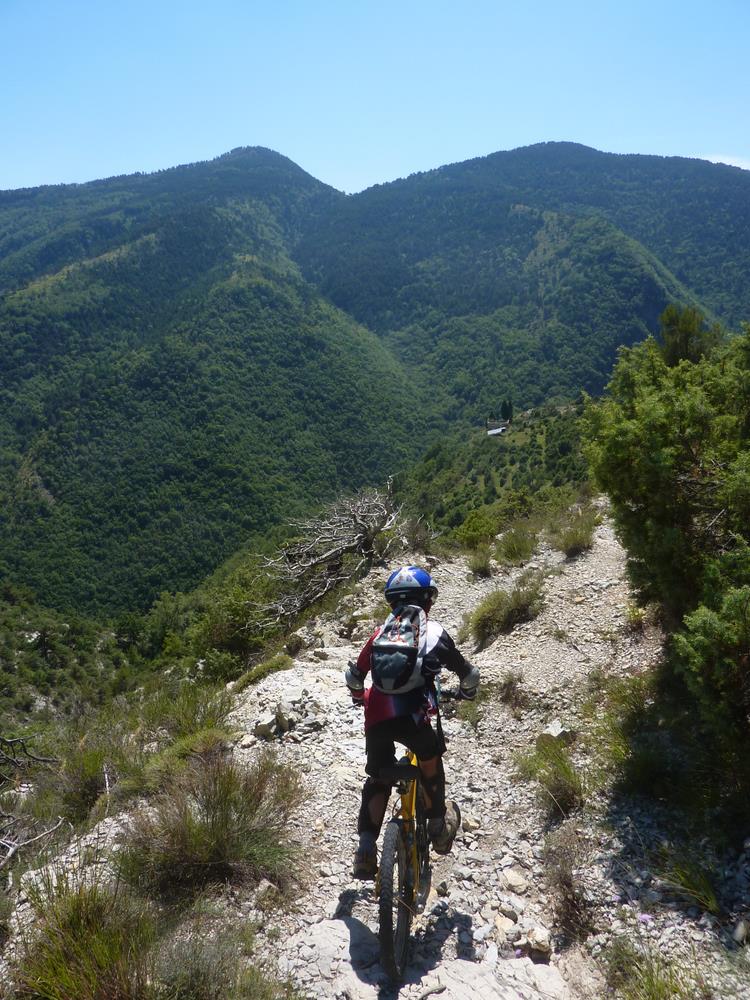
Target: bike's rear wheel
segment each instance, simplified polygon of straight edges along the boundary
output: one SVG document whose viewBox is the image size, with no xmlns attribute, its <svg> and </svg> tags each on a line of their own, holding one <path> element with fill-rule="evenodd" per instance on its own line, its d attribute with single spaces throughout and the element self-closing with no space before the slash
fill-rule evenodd
<svg viewBox="0 0 750 1000">
<path fill-rule="evenodd" d="M 409 938 L 412 915 L 412 891 L 410 886 L 409 869 L 406 846 L 400 821 L 393 819 L 386 825 L 380 863 L 379 932 L 381 963 L 389 977 L 395 982 L 400 982 L 403 978 L 408 958 Z"/>
</svg>

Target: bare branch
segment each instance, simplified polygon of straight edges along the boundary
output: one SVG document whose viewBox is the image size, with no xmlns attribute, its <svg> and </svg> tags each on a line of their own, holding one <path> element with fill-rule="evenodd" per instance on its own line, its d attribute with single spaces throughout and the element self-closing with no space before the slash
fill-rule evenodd
<svg viewBox="0 0 750 1000">
<path fill-rule="evenodd" d="M 249 619 L 244 627 L 245 631 L 270 629 L 291 620 L 332 591 L 335 587 L 357 577 L 376 555 L 376 543 L 381 534 L 395 525 L 400 512 L 393 506 L 390 481 L 386 491 L 370 490 L 338 501 L 317 518 L 293 522 L 299 536 L 283 547 L 276 558 L 266 560 L 264 565 L 267 572 L 276 578 L 279 596 L 265 605 L 248 604 Z"/>
<path fill-rule="evenodd" d="M 0 845 L 6 852 L 4 857 L 0 858 L 0 870 L 8 865 L 19 851 L 53 834 L 64 822 L 63 818 L 59 817 L 57 823 L 53 826 L 33 836 L 14 841 L 6 838 L 6 830 L 2 831 L 3 836 L 0 839 Z M 15 822 L 20 824 L 20 820 L 15 820 Z"/>
<path fill-rule="evenodd" d="M 51 835 L 60 827 L 64 821 L 61 817 L 52 827 L 42 829 L 39 822 L 28 816 L 7 811 L 0 807 L 0 870 L 7 867 L 19 851 Z M 0 786 L 17 784 L 21 772 L 31 769 L 34 764 L 48 765 L 57 763 L 56 759 L 35 754 L 28 747 L 29 736 L 17 737 L 0 736 L 0 760 L 4 768 L 0 773 Z M 6 795 L 3 801 L 7 808 L 7 801 L 10 796 Z"/>
<path fill-rule="evenodd" d="M 27 743 L 28 737 L 7 738 L 0 735 L 0 760 L 16 768 L 27 766 L 29 761 L 44 763 L 59 763 L 55 758 L 42 757 L 34 754 L 28 749 Z"/>
</svg>

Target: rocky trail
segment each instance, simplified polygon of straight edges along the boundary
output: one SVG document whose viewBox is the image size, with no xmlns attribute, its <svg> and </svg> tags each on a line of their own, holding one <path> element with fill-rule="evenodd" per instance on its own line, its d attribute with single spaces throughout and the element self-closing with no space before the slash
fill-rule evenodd
<svg viewBox="0 0 750 1000">
<path fill-rule="evenodd" d="M 385 612 L 382 590 L 387 568 L 377 568 L 328 612 L 290 637 L 294 665 L 239 692 L 229 724 L 236 734 L 234 757 L 248 764 L 267 746 L 302 777 L 307 802 L 296 813 L 290 835 L 302 848 L 295 898 L 280 902 L 272 885 L 228 888 L 220 903 L 225 927 L 256 927 L 254 953 L 308 1000 L 421 1000 L 435 995 L 448 1000 L 593 1000 L 613 994 L 603 975 L 604 962 L 618 940 L 637 944 L 649 954 L 699 970 L 695 989 L 642 995 L 695 1000 L 750 1000 L 750 965 L 746 943 L 750 921 L 750 837 L 742 853 L 711 859 L 723 880 L 718 890 L 724 903 L 720 919 L 685 901 L 652 866 L 655 850 L 669 838 L 671 817 L 660 815 L 653 803 L 640 805 L 613 797 L 596 761 L 597 726 L 603 726 L 603 678 L 639 674 L 660 658 L 663 636 L 653 624 L 637 628 L 629 621 L 625 558 L 605 511 L 591 550 L 572 560 L 543 544 L 523 569 L 494 566 L 491 578 L 472 577 L 463 558 L 428 560 L 440 593 L 432 615 L 456 637 L 464 619 L 491 590 L 510 588 L 524 569 L 543 574 L 545 603 L 541 614 L 472 655 L 470 642 L 462 649 L 481 670 L 483 700 L 445 717 L 447 794 L 461 805 L 463 826 L 448 857 L 433 856 L 432 888 L 424 911 L 414 922 L 406 983 L 394 988 L 379 965 L 377 907 L 370 884 L 351 880 L 350 873 L 365 756 L 362 712 L 351 704 L 342 674 Z M 536 783 L 519 776 L 518 758 L 534 750 L 540 740 L 564 741 L 584 781 L 585 801 L 563 822 L 552 819 Z M 127 812 L 105 819 L 57 859 L 54 866 L 74 869 L 88 851 L 104 859 L 116 848 Z M 578 935 L 568 934 L 561 914 L 560 879 L 549 846 L 562 836 L 569 852 L 568 876 L 585 908 L 585 924 Z M 502 682 L 512 672 L 521 701 L 504 698 Z M 27 920 L 28 902 L 21 893 L 16 913 L 19 928 Z M 455 677 L 443 674 L 443 684 L 455 687 Z M 23 879 L 41 878 L 42 868 Z"/>
<path fill-rule="evenodd" d="M 245 733 L 234 752 L 249 760 L 261 744 L 273 744 L 282 760 L 303 773 L 308 800 L 298 819 L 295 834 L 309 863 L 303 887 L 291 910 L 265 911 L 257 899 L 246 904 L 267 930 L 264 947 L 269 956 L 308 998 L 421 1000 L 431 995 L 479 1000 L 582 1000 L 608 994 L 595 958 L 618 933 L 643 936 L 668 955 L 697 947 L 717 956 L 703 963 L 708 970 L 723 968 L 721 931 L 713 919 L 673 905 L 655 913 L 661 897 L 639 857 L 643 837 L 659 836 L 658 826 L 647 817 L 608 815 L 606 795 L 593 793 L 582 812 L 567 821 L 578 850 L 576 871 L 595 921 L 584 945 L 568 946 L 555 922 L 555 896 L 548 883 L 544 851 L 550 823 L 533 783 L 519 780 L 515 757 L 532 749 L 543 730 L 572 739 L 592 721 L 582 711 L 601 675 L 638 673 L 659 657 L 662 637 L 657 629 L 634 630 L 628 623 L 624 554 L 606 517 L 597 529 L 594 548 L 572 561 L 542 545 L 529 565 L 545 573 L 545 607 L 541 614 L 471 657 L 480 669 L 487 698 L 478 708 L 476 726 L 455 717 L 444 720 L 449 746 L 445 762 L 449 796 L 459 802 L 465 822 L 449 857 L 433 857 L 432 891 L 423 914 L 415 921 L 409 974 L 399 991 L 389 984 L 378 962 L 377 907 L 369 885 L 349 878 L 364 761 L 361 712 L 350 704 L 342 677 L 348 659 L 354 657 L 382 612 L 383 569 L 370 574 L 338 608 L 297 635 L 304 649 L 297 653 L 293 669 L 272 676 L 242 694 L 232 722 Z M 509 586 L 521 571 L 496 567 L 491 579 L 474 578 L 461 560 L 433 562 L 431 570 L 441 592 L 432 614 L 455 636 L 464 618 L 490 590 Z M 520 675 L 529 707 L 515 710 L 499 699 L 499 681 L 511 670 Z M 717 971 L 710 973 L 720 996 L 748 996 Z M 750 853 L 737 858 L 733 875 L 747 895 Z M 350 636 L 345 622 L 353 613 L 360 619 Z"/>
</svg>

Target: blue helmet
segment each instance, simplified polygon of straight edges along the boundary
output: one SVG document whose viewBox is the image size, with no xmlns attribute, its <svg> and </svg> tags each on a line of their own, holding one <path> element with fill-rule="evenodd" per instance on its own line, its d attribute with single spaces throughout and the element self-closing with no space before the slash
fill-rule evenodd
<svg viewBox="0 0 750 1000">
<path fill-rule="evenodd" d="M 386 600 L 392 605 L 404 603 L 410 603 L 422 605 L 428 601 L 433 602 L 439 593 L 429 573 L 425 570 L 416 566 L 404 566 L 392 572 L 389 577 L 384 590 Z"/>
</svg>

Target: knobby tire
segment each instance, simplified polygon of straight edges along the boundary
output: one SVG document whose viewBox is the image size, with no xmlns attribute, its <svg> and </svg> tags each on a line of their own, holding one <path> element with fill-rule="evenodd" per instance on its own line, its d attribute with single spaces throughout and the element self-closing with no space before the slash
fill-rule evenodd
<svg viewBox="0 0 750 1000">
<path fill-rule="evenodd" d="M 381 964 L 388 975 L 395 983 L 402 980 L 407 963 L 412 912 L 412 904 L 408 889 L 408 861 L 400 822 L 394 819 L 387 824 L 382 847 L 380 870 L 379 929 Z"/>
</svg>

